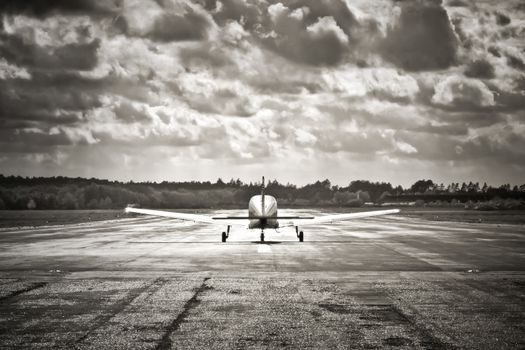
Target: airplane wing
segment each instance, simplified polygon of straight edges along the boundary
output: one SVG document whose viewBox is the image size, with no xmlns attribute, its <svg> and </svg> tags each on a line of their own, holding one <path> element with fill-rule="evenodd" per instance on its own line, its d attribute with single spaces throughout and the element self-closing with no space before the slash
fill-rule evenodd
<svg viewBox="0 0 525 350">
<path fill-rule="evenodd" d="M 227 225 L 232 226 L 232 225 L 248 227 L 248 220 L 233 220 L 237 218 L 232 217 L 223 219 L 220 217 L 215 218 L 204 215 L 185 213 L 165 211 L 146 209 L 127 207 L 125 210 L 126 213 L 135 213 L 156 216 L 166 217 L 176 219 L 196 222 L 201 223 L 214 224 Z"/>
<path fill-rule="evenodd" d="M 388 210 L 371 211 L 354 213 L 338 214 L 321 216 L 310 219 L 303 219 L 293 220 L 280 225 L 281 227 L 292 226 L 298 226 L 313 225 L 327 223 L 331 223 L 339 221 L 343 221 L 356 219 L 376 216 L 392 214 L 398 213 L 401 211 L 398 209 L 390 209 Z"/>
</svg>

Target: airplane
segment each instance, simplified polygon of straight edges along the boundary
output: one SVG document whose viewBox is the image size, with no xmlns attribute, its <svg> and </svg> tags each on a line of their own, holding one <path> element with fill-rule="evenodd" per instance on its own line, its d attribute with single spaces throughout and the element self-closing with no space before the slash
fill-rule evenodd
<svg viewBox="0 0 525 350">
<path fill-rule="evenodd" d="M 304 242 L 304 232 L 299 227 L 310 225 L 322 224 L 368 217 L 400 213 L 399 209 L 380 210 L 363 212 L 339 214 L 319 216 L 320 217 L 295 215 L 289 216 L 279 216 L 277 208 L 277 200 L 272 196 L 265 194 L 264 176 L 262 178 L 262 185 L 261 194 L 253 196 L 249 201 L 248 208 L 248 216 L 210 216 L 195 214 L 144 209 L 137 208 L 128 206 L 125 210 L 126 213 L 133 213 L 164 217 L 209 224 L 218 224 L 227 226 L 227 230 L 222 232 L 222 242 L 226 242 L 229 237 L 231 226 L 243 226 L 249 229 L 261 229 L 260 240 L 263 243 L 265 239 L 264 229 L 275 229 L 283 227 L 295 227 L 296 235 L 300 242 Z"/>
</svg>

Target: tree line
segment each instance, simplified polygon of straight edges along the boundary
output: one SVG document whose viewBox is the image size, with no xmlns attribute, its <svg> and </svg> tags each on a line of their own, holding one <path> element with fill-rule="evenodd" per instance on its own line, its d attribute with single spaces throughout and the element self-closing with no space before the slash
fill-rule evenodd
<svg viewBox="0 0 525 350">
<path fill-rule="evenodd" d="M 125 182 L 94 179 L 62 177 L 28 177 L 0 175 L 0 209 L 111 209 L 122 208 L 130 204 L 153 208 L 245 208 L 251 196 L 259 194 L 261 190 L 259 183 L 245 183 L 236 178 L 226 182 L 219 178 L 216 182 L 203 181 L 175 182 Z M 268 182 L 265 192 L 277 198 L 280 207 L 358 207 L 368 203 L 376 203 L 420 199 L 430 195 L 452 198 L 456 197 L 463 201 L 471 200 L 477 196 L 525 199 L 525 184 L 512 187 L 508 184 L 498 187 L 491 187 L 486 184 L 472 183 L 454 183 L 447 185 L 437 184 L 430 180 L 419 180 L 409 187 L 393 186 L 387 182 L 372 182 L 365 180 L 351 181 L 348 186 L 332 185 L 329 180 L 319 181 L 299 187 L 292 184 L 282 184 L 275 180 Z"/>
</svg>

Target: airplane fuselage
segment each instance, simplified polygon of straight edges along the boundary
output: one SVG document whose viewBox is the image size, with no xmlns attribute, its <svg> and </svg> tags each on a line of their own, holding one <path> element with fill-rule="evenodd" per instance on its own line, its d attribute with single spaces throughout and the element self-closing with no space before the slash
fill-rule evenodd
<svg viewBox="0 0 525 350">
<path fill-rule="evenodd" d="M 277 203 L 276 199 L 272 196 L 268 195 L 256 195 L 251 198 L 249 202 L 248 215 L 250 219 L 249 226 L 250 229 L 254 229 L 258 228 L 263 229 L 274 229 L 279 227 L 278 219 L 273 219 L 270 217 L 277 217 Z M 267 217 L 265 218 L 259 218 L 261 217 Z"/>
</svg>

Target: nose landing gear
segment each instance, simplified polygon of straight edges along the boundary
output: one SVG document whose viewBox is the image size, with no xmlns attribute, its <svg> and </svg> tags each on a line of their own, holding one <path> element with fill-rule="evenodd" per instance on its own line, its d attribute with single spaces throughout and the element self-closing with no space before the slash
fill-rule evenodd
<svg viewBox="0 0 525 350">
<path fill-rule="evenodd" d="M 303 242 L 304 240 L 304 235 L 303 231 L 299 231 L 299 230 L 298 226 L 294 227 L 296 228 L 296 234 L 299 240 L 299 242 Z"/>
<path fill-rule="evenodd" d="M 229 236 L 230 228 L 229 224 L 227 227 L 227 232 L 222 232 L 222 242 L 226 242 L 226 241 Z"/>
<path fill-rule="evenodd" d="M 261 231 L 260 237 L 260 241 L 263 242 L 264 242 L 265 238 L 264 231 Z"/>
</svg>

